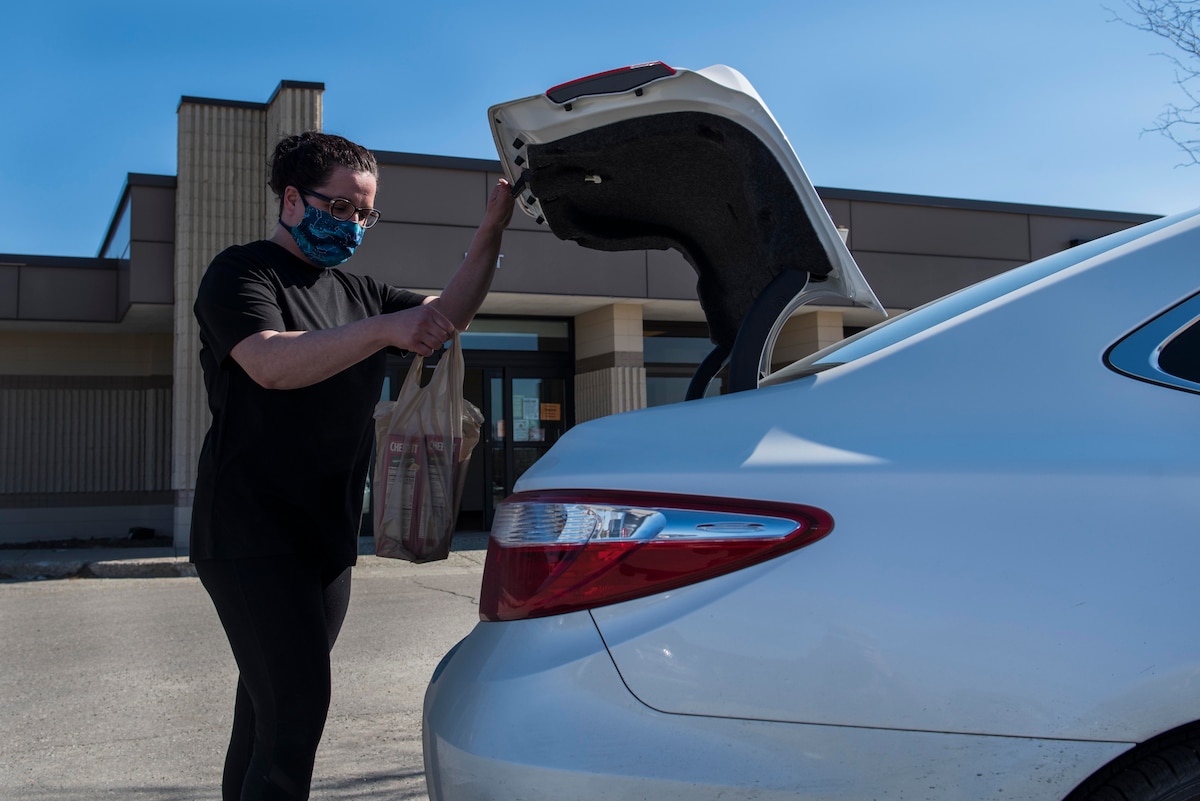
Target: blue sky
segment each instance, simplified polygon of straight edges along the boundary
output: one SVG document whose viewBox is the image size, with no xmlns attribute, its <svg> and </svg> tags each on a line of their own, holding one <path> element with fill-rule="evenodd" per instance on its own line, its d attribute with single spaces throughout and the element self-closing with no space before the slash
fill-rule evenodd
<svg viewBox="0 0 1200 801">
<path fill-rule="evenodd" d="M 264 103 L 283 79 L 324 82 L 324 128 L 378 150 L 495 159 L 486 117 L 488 105 L 532 94 L 585 74 L 652 60 L 692 69 L 723 62 L 742 71 L 763 95 L 817 186 L 1148 213 L 1171 213 L 1200 205 L 1200 167 L 1178 167 L 1184 156 L 1161 134 L 1145 133 L 1168 103 L 1185 101 L 1157 38 L 1111 20 L 1122 0 L 913 0 L 903 3 L 868 0 L 744 2 L 613 0 L 604 3 L 392 2 L 355 3 L 263 0 L 184 2 L 44 2 L 7 8 L 0 43 L 9 68 L 0 93 L 0 253 L 96 256 L 128 173 L 176 174 L 176 108 L 184 95 Z"/>
</svg>

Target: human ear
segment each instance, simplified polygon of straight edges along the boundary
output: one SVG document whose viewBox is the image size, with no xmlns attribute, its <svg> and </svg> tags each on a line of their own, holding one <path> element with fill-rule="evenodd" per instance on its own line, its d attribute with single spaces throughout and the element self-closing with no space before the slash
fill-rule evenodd
<svg viewBox="0 0 1200 801">
<path fill-rule="evenodd" d="M 304 216 L 304 205 L 299 191 L 296 187 L 289 185 L 284 189 L 281 205 L 280 219 L 286 226 L 295 226 Z"/>
</svg>

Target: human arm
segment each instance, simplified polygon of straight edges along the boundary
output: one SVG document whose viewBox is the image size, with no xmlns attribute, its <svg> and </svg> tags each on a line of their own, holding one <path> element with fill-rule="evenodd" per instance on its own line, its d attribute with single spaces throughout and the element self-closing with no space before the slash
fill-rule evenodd
<svg viewBox="0 0 1200 801">
<path fill-rule="evenodd" d="M 267 389 L 295 389 L 318 383 L 359 362 L 385 347 L 396 347 L 429 356 L 453 334 L 454 326 L 434 304 L 426 303 L 416 307 L 373 317 L 328 329 L 308 331 L 260 331 L 241 340 L 229 353 L 253 381 Z"/>
</svg>

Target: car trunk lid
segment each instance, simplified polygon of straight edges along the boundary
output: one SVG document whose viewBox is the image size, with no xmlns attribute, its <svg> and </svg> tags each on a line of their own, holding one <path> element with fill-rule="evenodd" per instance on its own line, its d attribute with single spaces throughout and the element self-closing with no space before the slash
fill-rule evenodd
<svg viewBox="0 0 1200 801">
<path fill-rule="evenodd" d="M 753 365 L 755 382 L 769 367 L 761 357 L 788 316 L 803 303 L 862 306 L 884 313 L 780 128 L 744 76 L 725 66 L 699 71 L 675 70 L 657 63 L 590 77 L 552 88 L 548 93 L 494 106 L 489 113 L 498 153 L 525 212 L 546 224 L 557 237 L 602 251 L 673 249 L 680 252 L 697 273 L 697 292 L 716 349 Z"/>
</svg>

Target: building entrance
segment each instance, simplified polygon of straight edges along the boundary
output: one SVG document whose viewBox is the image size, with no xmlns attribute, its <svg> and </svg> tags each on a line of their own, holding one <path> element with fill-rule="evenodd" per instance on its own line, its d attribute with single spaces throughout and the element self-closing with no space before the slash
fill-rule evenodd
<svg viewBox="0 0 1200 801">
<path fill-rule="evenodd" d="M 482 526 L 489 529 L 497 504 L 512 492 L 516 481 L 562 436 L 572 416 L 567 389 L 572 383 L 571 376 L 552 368 L 520 367 L 482 369 L 481 384 L 484 394 L 476 405 L 485 411 L 485 428 L 479 447 L 482 452 L 475 455 L 471 468 L 480 470 L 480 484 L 472 487 L 470 471 L 465 495 L 474 489 L 474 503 L 481 503 Z M 463 506 L 464 516 L 471 511 L 464 496 Z"/>
</svg>

